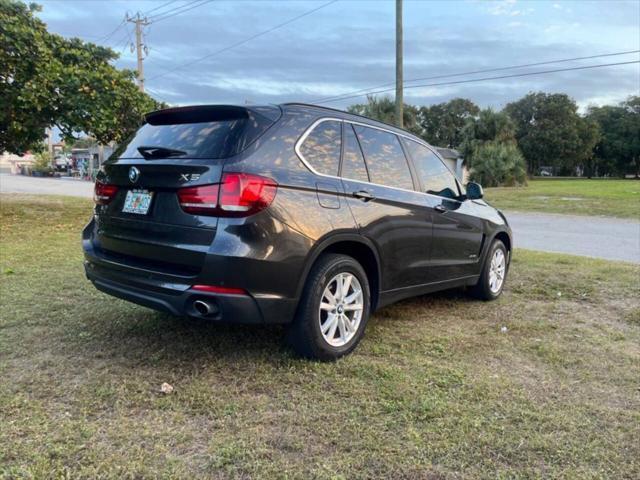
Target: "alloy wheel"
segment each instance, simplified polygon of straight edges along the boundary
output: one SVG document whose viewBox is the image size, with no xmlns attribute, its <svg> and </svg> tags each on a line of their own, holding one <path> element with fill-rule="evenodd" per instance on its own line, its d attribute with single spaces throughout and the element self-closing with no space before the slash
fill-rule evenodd
<svg viewBox="0 0 640 480">
<path fill-rule="evenodd" d="M 495 294 L 499 293 L 502 287 L 504 280 L 506 269 L 506 260 L 505 255 L 502 249 L 498 248 L 495 251 L 491 260 L 489 272 L 489 287 L 492 293 Z"/>
<path fill-rule="evenodd" d="M 319 308 L 319 316 L 320 330 L 325 341 L 331 346 L 338 347 L 346 345 L 355 335 L 360 325 L 364 308 L 362 287 L 356 276 L 347 272 L 342 272 L 333 277 L 326 286 L 323 292 Z"/>
</svg>

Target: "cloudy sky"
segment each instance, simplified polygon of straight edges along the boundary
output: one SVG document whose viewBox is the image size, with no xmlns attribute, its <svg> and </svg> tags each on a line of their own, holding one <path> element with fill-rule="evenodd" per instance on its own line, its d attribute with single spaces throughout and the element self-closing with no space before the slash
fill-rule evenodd
<svg viewBox="0 0 640 480">
<path fill-rule="evenodd" d="M 44 10 L 39 14 L 53 32 L 110 46 L 122 54 L 116 65 L 123 68 L 135 68 L 136 58 L 129 48 L 134 37 L 133 26 L 122 21 L 125 14 L 145 13 L 152 22 L 143 31 L 148 53 L 145 64 L 148 92 L 172 104 L 215 103 L 277 103 L 285 101 L 312 102 L 361 90 L 384 90 L 379 87 L 395 80 L 395 2 L 391 0 L 274 0 L 252 1 L 243 0 L 105 1 L 41 1 Z M 640 50 L 640 1 L 515 1 L 450 1 L 404 0 L 405 80 L 422 79 L 406 85 L 420 85 L 573 67 L 640 60 L 640 53 L 635 53 L 488 73 L 433 79 L 458 73 L 570 58 Z M 405 92 L 406 102 L 421 105 L 435 104 L 457 96 L 469 98 L 483 106 L 500 107 L 530 91 L 563 92 L 572 96 L 581 106 L 617 102 L 640 90 L 640 66 L 636 64 L 449 85 L 408 88 Z M 338 109 L 363 100 L 364 96 L 325 103 Z"/>
</svg>

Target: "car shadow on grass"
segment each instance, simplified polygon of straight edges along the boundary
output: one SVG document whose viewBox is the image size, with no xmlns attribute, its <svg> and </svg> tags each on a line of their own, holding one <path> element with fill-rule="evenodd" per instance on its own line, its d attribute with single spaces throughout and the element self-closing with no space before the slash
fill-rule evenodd
<svg viewBox="0 0 640 480">
<path fill-rule="evenodd" d="M 67 331 L 67 343 L 71 342 L 77 355 L 81 351 L 103 361 L 111 358 L 137 365 L 153 364 L 173 368 L 218 361 L 260 361 L 275 364 L 291 361 L 296 358 L 285 342 L 286 325 L 248 325 L 185 317 L 176 317 L 122 302 L 109 301 L 108 306 L 96 308 L 93 313 Z M 455 289 L 412 298 L 385 307 L 374 314 L 369 322 L 383 326 L 389 322 L 410 321 L 416 312 L 433 309 L 444 310 L 455 309 L 472 301 L 463 290 Z"/>
</svg>

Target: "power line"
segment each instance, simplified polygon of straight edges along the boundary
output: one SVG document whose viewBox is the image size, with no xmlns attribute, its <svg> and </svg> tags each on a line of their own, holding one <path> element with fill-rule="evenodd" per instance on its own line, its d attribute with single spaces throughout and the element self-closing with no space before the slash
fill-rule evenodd
<svg viewBox="0 0 640 480">
<path fill-rule="evenodd" d="M 126 20 L 127 19 L 123 19 L 116 27 L 115 29 L 108 34 L 98 39 L 97 42 L 104 42 L 110 38 L 125 24 Z"/>
<path fill-rule="evenodd" d="M 145 16 L 149 15 L 150 13 L 176 2 L 178 0 L 171 0 L 158 6 L 148 11 L 143 14 Z"/>
<path fill-rule="evenodd" d="M 125 25 L 125 28 L 127 36 L 125 41 L 122 47 L 122 49 L 120 53 L 122 55 L 125 51 L 125 50 L 128 46 L 132 46 L 134 42 L 131 36 L 131 32 L 129 30 L 127 25 Z"/>
<path fill-rule="evenodd" d="M 177 66 L 162 73 L 149 78 L 150 81 L 165 76 L 182 68 L 189 66 L 237 47 L 259 37 L 272 32 L 277 29 L 294 22 L 334 3 L 339 0 L 332 0 L 326 3 L 325 3 L 318 7 L 314 8 L 270 28 L 253 35 L 245 39 L 223 48 L 194 60 Z"/>
<path fill-rule="evenodd" d="M 196 0 L 191 2 L 168 12 L 163 12 L 157 15 L 150 18 L 150 23 L 155 23 L 172 17 L 183 13 L 190 10 L 197 8 L 215 0 L 206 0 L 202 1 L 200 0 Z M 193 4 L 202 2 L 196 5 Z"/>
<path fill-rule="evenodd" d="M 515 69 L 558 63 L 606 57 L 624 55 L 640 52 L 640 50 L 627 51 L 579 57 L 540 62 L 516 65 L 510 66 L 479 70 L 439 75 L 427 77 L 416 78 L 404 81 L 405 85 L 411 82 L 448 78 L 501 71 Z M 348 92 L 342 94 L 321 98 L 312 103 L 332 102 L 339 100 L 343 97 L 393 85 L 395 84 L 393 81 L 387 83 Z"/>
<path fill-rule="evenodd" d="M 480 78 L 447 82 L 405 86 L 406 89 L 452 85 L 494 80 L 530 76 L 569 71 L 591 69 L 621 65 L 636 64 L 640 63 L 640 60 L 637 61 L 619 62 L 615 63 L 592 65 L 577 67 L 572 67 L 561 69 L 557 69 L 534 72 Z M 380 90 L 367 92 L 350 96 L 342 97 L 337 99 L 315 102 L 317 104 L 327 103 L 354 98 L 366 95 L 371 95 L 393 91 L 396 87 Z"/>
<path fill-rule="evenodd" d="M 195 3 L 197 3 L 202 0 L 192 0 L 177 6 L 170 8 L 163 12 L 159 12 L 156 14 L 151 16 L 150 18 L 159 17 L 166 15 L 189 6 Z"/>
<path fill-rule="evenodd" d="M 152 89 L 147 87 L 147 90 L 151 92 L 154 95 L 164 101 L 168 104 L 171 104 L 171 102 L 165 97 L 161 95 L 156 91 L 158 90 Z"/>
<path fill-rule="evenodd" d="M 115 42 L 111 48 L 115 50 L 121 49 L 120 50 L 120 54 L 121 56 L 124 52 L 129 43 L 130 38 L 130 33 L 126 27 L 125 25 L 126 32 L 124 36 L 120 38 L 117 42 Z"/>
</svg>

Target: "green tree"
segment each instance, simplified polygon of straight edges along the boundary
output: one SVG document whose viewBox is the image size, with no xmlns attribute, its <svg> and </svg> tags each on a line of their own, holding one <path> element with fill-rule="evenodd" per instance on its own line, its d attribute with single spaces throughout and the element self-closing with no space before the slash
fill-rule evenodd
<svg viewBox="0 0 640 480">
<path fill-rule="evenodd" d="M 601 132 L 601 136 L 595 147 L 594 169 L 597 169 L 597 174 L 624 175 L 632 171 L 636 177 L 640 176 L 640 97 L 632 96 L 617 106 L 590 107 L 588 111 L 587 118 L 597 123 Z"/>
<path fill-rule="evenodd" d="M 630 96 L 622 105 L 625 109 L 627 113 L 623 127 L 623 129 L 628 139 L 628 150 L 627 150 L 629 162 L 634 170 L 635 177 L 640 179 L 640 96 Z"/>
<path fill-rule="evenodd" d="M 378 98 L 374 96 L 367 96 L 367 103 L 351 105 L 347 109 L 348 112 L 368 117 L 388 124 L 395 125 L 395 102 L 389 97 L 384 97 Z M 418 109 L 414 106 L 404 104 L 403 117 L 404 128 L 409 131 L 417 135 L 421 135 L 421 128 L 418 121 Z"/>
<path fill-rule="evenodd" d="M 34 162 L 32 167 L 33 171 L 38 172 L 44 174 L 49 174 L 52 170 L 52 159 L 49 153 L 45 151 L 41 151 L 34 155 Z"/>
<path fill-rule="evenodd" d="M 428 107 L 421 107 L 419 110 L 419 120 L 423 133 L 423 138 L 428 142 L 433 145 L 452 148 L 458 148 L 462 140 L 462 131 L 467 119 L 477 117 L 480 111 L 479 107 L 470 100 L 461 98 L 456 98 L 447 102 L 433 105 Z"/>
<path fill-rule="evenodd" d="M 121 141 L 140 124 L 144 113 L 161 107 L 155 100 L 138 90 L 134 83 L 135 73 L 129 70 L 119 70 L 109 63 L 118 57 L 114 51 L 76 38 L 68 39 L 48 32 L 45 24 L 34 15 L 41 8 L 35 4 L 28 5 L 14 0 L 0 0 L 0 150 L 20 153 L 33 148 L 43 139 L 45 128 L 56 125 L 67 139 L 83 132 L 104 143 Z"/>
<path fill-rule="evenodd" d="M 590 118 L 583 118 L 581 117 L 577 123 L 578 133 L 580 139 L 579 148 L 576 153 L 576 159 L 578 164 L 582 169 L 583 174 L 590 178 L 596 175 L 596 159 L 594 149 L 601 136 L 600 128 L 597 122 Z"/>
<path fill-rule="evenodd" d="M 466 124 L 462 130 L 460 148 L 464 156 L 467 166 L 470 170 L 470 179 L 486 186 L 512 186 L 526 183 L 526 165 L 523 157 L 517 146 L 515 138 L 515 127 L 509 116 L 503 113 L 488 108 L 480 111 L 477 118 L 468 118 Z"/>
<path fill-rule="evenodd" d="M 476 147 L 473 153 L 474 161 L 473 167 L 470 171 L 470 179 L 488 187 L 505 186 L 514 186 L 526 183 L 526 166 L 523 158 L 515 143 L 502 143 L 495 141 L 488 141 Z"/>
<path fill-rule="evenodd" d="M 569 174 L 574 172 L 576 166 L 580 165 L 584 158 L 584 152 L 591 150 L 597 139 L 588 136 L 582 135 L 584 126 L 578 113 L 576 103 L 568 96 L 564 94 L 548 94 L 540 92 L 529 94 L 517 101 L 510 103 L 505 107 L 505 111 L 514 121 L 516 128 L 516 138 L 520 149 L 526 159 L 529 173 L 534 174 L 538 173 L 540 166 L 550 165 L 559 173 Z M 587 140 L 592 141 L 591 145 L 583 143 Z"/>
</svg>

